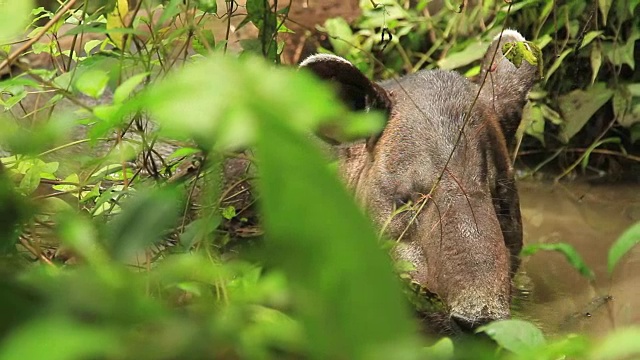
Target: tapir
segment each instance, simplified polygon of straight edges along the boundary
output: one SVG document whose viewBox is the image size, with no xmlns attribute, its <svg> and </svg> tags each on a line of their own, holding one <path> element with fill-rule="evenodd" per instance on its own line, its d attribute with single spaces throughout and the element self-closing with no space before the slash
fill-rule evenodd
<svg viewBox="0 0 640 360">
<path fill-rule="evenodd" d="M 524 60 L 518 67 L 503 55 L 503 45 L 509 42 L 525 42 L 524 36 L 513 30 L 505 30 L 494 39 L 484 56 L 478 81 L 473 82 L 454 71 L 424 70 L 399 78 L 378 83 L 371 81 L 352 64 L 341 57 L 325 54 L 311 55 L 299 65 L 335 85 L 340 97 L 351 109 L 358 111 L 378 110 L 385 114 L 386 122 L 382 130 L 366 139 L 334 145 L 339 162 L 341 176 L 373 221 L 388 238 L 398 242 L 393 254 L 397 259 L 410 262 L 414 269 L 410 274 L 412 280 L 440 297 L 447 308 L 442 327 L 455 332 L 469 332 L 491 321 L 509 318 L 513 275 L 518 270 L 522 239 L 521 217 L 511 154 L 515 136 L 529 92 L 538 77 L 537 67 Z"/>
</svg>

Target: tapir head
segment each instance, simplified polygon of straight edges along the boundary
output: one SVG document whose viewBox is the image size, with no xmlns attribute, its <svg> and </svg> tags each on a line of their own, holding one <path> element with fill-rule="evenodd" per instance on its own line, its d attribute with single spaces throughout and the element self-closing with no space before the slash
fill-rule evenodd
<svg viewBox="0 0 640 360">
<path fill-rule="evenodd" d="M 522 244 L 521 217 L 509 152 L 510 143 L 518 126 L 527 95 L 537 76 L 536 68 L 524 61 L 518 69 L 503 56 L 501 49 L 504 42 L 525 41 L 521 34 L 510 30 L 494 41 L 485 57 L 480 78 L 486 78 L 483 84 L 475 84 L 455 72 L 441 71 L 421 71 L 400 79 L 377 84 L 370 81 L 348 61 L 332 55 L 315 55 L 305 60 L 301 66 L 336 84 L 345 103 L 357 110 L 378 109 L 388 114 L 384 130 L 363 143 L 340 146 L 338 150 L 344 178 L 375 222 L 388 237 L 397 241 L 395 256 L 414 265 L 413 280 L 440 296 L 446 304 L 448 326 L 453 330 L 471 330 L 492 320 L 510 317 L 511 279 L 519 264 L 518 257 Z"/>
</svg>

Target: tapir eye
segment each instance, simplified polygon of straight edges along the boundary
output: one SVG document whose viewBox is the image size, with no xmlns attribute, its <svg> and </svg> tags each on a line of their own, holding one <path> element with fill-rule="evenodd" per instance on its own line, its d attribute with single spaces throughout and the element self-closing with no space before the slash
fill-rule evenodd
<svg viewBox="0 0 640 360">
<path fill-rule="evenodd" d="M 414 205 L 418 203 L 423 197 L 422 193 L 418 192 L 410 192 L 412 193 L 404 194 L 397 194 L 394 199 L 395 210 L 396 209 L 398 209 L 407 205 Z"/>
<path fill-rule="evenodd" d="M 407 205 L 412 202 L 411 196 L 409 195 L 399 195 L 394 198 L 394 203 L 395 209 L 399 209 Z"/>
</svg>

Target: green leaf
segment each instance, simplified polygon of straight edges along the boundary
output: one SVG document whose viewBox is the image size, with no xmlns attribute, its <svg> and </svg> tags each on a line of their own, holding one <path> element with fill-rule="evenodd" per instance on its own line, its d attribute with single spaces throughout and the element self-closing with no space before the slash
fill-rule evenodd
<svg viewBox="0 0 640 360">
<path fill-rule="evenodd" d="M 62 184 L 58 185 L 53 185 L 52 188 L 59 191 L 63 191 L 68 192 L 75 191 L 78 187 L 77 185 L 67 184 Z M 77 184 L 80 182 L 79 177 L 76 173 L 73 173 L 66 177 L 63 181 L 64 182 L 73 183 Z"/>
<path fill-rule="evenodd" d="M 483 332 L 495 341 L 500 346 L 518 355 L 524 355 L 532 352 L 545 346 L 546 342 L 543 332 L 531 323 L 526 321 L 515 319 L 496 321 L 484 326 L 478 328 L 477 333 Z"/>
<path fill-rule="evenodd" d="M 180 237 L 180 243 L 185 249 L 189 249 L 197 243 L 205 239 L 217 229 L 221 222 L 221 218 L 218 216 L 213 218 L 209 217 L 201 219 L 197 219 L 190 223 L 186 226 L 184 231 Z"/>
<path fill-rule="evenodd" d="M 308 131 L 330 118 L 348 118 L 346 114 L 339 115 L 343 109 L 333 100 L 335 96 L 327 84 L 320 84 L 316 78 L 306 72 L 268 67 L 264 60 L 248 56 L 240 59 L 215 55 L 167 76 L 163 81 L 151 87 L 140 96 L 140 103 L 146 106 L 161 125 L 161 133 L 174 138 L 194 139 L 203 149 L 210 149 L 216 145 L 218 150 L 223 147 L 217 144 L 222 136 L 226 144 L 238 148 L 249 146 L 254 141 L 257 123 L 266 117 L 273 117 L 281 119 L 300 131 Z"/>
<path fill-rule="evenodd" d="M 320 151 L 314 148 L 306 135 L 295 132 L 282 121 L 266 120 L 260 123 L 256 153 L 260 166 L 259 186 L 264 214 L 264 225 L 268 238 L 267 245 L 270 251 L 267 257 L 274 266 L 282 266 L 292 283 L 293 295 L 313 353 L 316 358 L 362 359 L 375 354 L 377 358 L 395 358 L 405 345 L 399 346 L 413 340 L 413 326 L 389 258 L 379 247 L 373 227 L 357 207 L 346 190 L 328 169 Z M 376 279 L 375 286 L 371 286 L 370 279 Z"/>
<path fill-rule="evenodd" d="M 542 143 L 543 147 L 545 143 L 544 138 L 545 121 L 542 110 L 539 106 L 534 105 L 534 103 L 528 103 L 523 110 L 522 121 L 525 128 L 525 133 L 538 139 Z"/>
<path fill-rule="evenodd" d="M 167 157 L 167 160 L 175 159 L 185 157 L 194 154 L 200 153 L 201 151 L 200 149 L 187 147 L 182 147 L 180 148 L 179 148 Z"/>
<path fill-rule="evenodd" d="M 585 47 L 590 44 L 593 40 L 599 37 L 603 34 L 603 31 L 589 31 L 584 37 L 581 45 L 580 48 L 581 49 Z"/>
<path fill-rule="evenodd" d="M 9 0 L 0 1 L 0 43 L 4 43 L 15 40 L 15 37 L 22 34 L 29 22 L 29 16 L 31 11 L 34 7 L 34 2 L 31 0 L 21 0 L 19 1 Z"/>
<path fill-rule="evenodd" d="M 591 50 L 590 56 L 591 70 L 592 68 L 591 84 L 593 85 L 598 74 L 602 63 L 602 51 L 601 47 L 599 43 L 595 43 Z"/>
<path fill-rule="evenodd" d="M 343 56 L 348 55 L 352 51 L 353 41 L 353 33 L 350 26 L 345 19 L 338 17 L 326 19 L 324 26 L 329 36 L 329 40 L 336 54 Z"/>
<path fill-rule="evenodd" d="M 607 24 L 607 20 L 609 11 L 613 2 L 613 0 L 598 0 L 598 6 L 602 15 L 602 21 L 604 26 L 608 25 Z"/>
<path fill-rule="evenodd" d="M 586 149 L 584 157 L 582 159 L 581 163 L 581 167 L 584 171 L 588 165 L 589 160 L 590 156 L 594 149 L 595 149 L 599 147 L 604 144 L 614 143 L 619 144 L 621 143 L 621 139 L 618 137 L 609 137 L 611 138 L 606 138 L 596 142 L 592 144 Z"/>
<path fill-rule="evenodd" d="M 138 194 L 123 206 L 123 211 L 109 225 L 110 250 L 116 260 L 127 261 L 139 251 L 160 240 L 164 232 L 170 229 L 176 220 L 181 208 L 177 189 L 168 187 Z"/>
<path fill-rule="evenodd" d="M 610 100 L 613 95 L 614 91 L 608 88 L 605 83 L 601 82 L 595 84 L 586 90 L 575 90 L 567 94 L 560 96 L 558 100 L 561 112 L 565 121 L 560 131 L 560 139 L 566 144 L 572 137 L 579 132 L 591 117 L 606 103 Z"/>
<path fill-rule="evenodd" d="M 126 49 L 127 45 L 125 41 L 124 33 L 115 30 L 125 29 L 124 20 L 129 10 L 128 0 L 115 0 L 116 5 L 113 11 L 107 14 L 107 18 L 106 29 L 109 30 L 109 36 L 117 47 L 120 49 Z M 128 37 L 127 42 L 129 41 L 130 37 Z"/>
<path fill-rule="evenodd" d="M 236 208 L 233 206 L 227 206 L 226 208 L 222 209 L 222 215 L 225 219 L 230 220 L 236 216 Z"/>
<path fill-rule="evenodd" d="M 198 9 L 204 12 L 212 13 L 213 14 L 217 13 L 217 4 L 216 0 L 198 0 L 197 3 Z"/>
<path fill-rule="evenodd" d="M 5 338 L 0 349 L 0 359 L 44 359 L 67 360 L 93 358 L 117 358 L 121 342 L 118 339 L 119 335 L 116 331 L 105 327 L 92 326 L 81 323 L 59 316 L 41 318 L 36 316 L 36 320 L 18 329 Z"/>
<path fill-rule="evenodd" d="M 81 198 L 80 202 L 85 202 L 93 198 L 101 196 L 100 195 L 100 183 L 101 185 L 100 181 L 98 184 L 91 186 L 91 190 L 87 191 L 81 193 Z"/>
<path fill-rule="evenodd" d="M 534 352 L 533 356 L 527 358 L 540 359 L 558 360 L 561 359 L 591 359 L 587 355 L 591 349 L 591 342 L 589 338 L 583 335 L 574 334 L 570 334 L 563 338 L 546 345 L 543 349 L 539 349 Z"/>
<path fill-rule="evenodd" d="M 566 243 L 537 243 L 535 244 L 531 244 L 524 246 L 521 252 L 521 256 L 530 256 L 541 250 L 546 251 L 555 251 L 561 253 L 573 268 L 577 270 L 581 275 L 589 279 L 594 279 L 594 272 L 589 268 L 577 252 L 574 247 Z"/>
<path fill-rule="evenodd" d="M 628 65 L 633 70 L 635 67 L 635 44 L 638 39 L 640 39 L 640 31 L 637 27 L 633 27 L 632 33 L 624 44 L 608 42 L 604 42 L 602 46 L 603 48 L 603 53 L 611 63 L 620 66 L 624 64 Z"/>
<path fill-rule="evenodd" d="M 443 337 L 434 344 L 424 349 L 423 354 L 425 359 L 438 359 L 442 360 L 449 359 L 454 359 L 454 345 L 452 341 L 449 337 Z"/>
<path fill-rule="evenodd" d="M 18 188 L 23 194 L 28 195 L 34 192 L 38 187 L 40 183 L 41 179 L 41 169 L 37 166 L 33 166 L 26 172 L 24 176 L 21 180 Z"/>
<path fill-rule="evenodd" d="M 102 95 L 109 81 L 109 76 L 105 71 L 99 70 L 90 69 L 82 73 L 76 81 L 74 85 L 77 90 L 89 96 L 97 99 Z"/>
<path fill-rule="evenodd" d="M 438 67 L 445 70 L 451 70 L 468 65 L 482 58 L 487 50 L 489 43 L 478 41 L 474 41 L 461 51 L 449 54 L 445 58 L 438 61 Z"/>
<path fill-rule="evenodd" d="M 626 254 L 636 245 L 640 242 L 640 223 L 637 223 L 631 227 L 624 232 L 614 243 L 609 250 L 608 257 L 608 270 L 610 274 L 612 274 L 616 266 L 621 259 Z"/>
<path fill-rule="evenodd" d="M 619 329 L 609 334 L 592 352 L 590 358 L 594 360 L 637 359 L 640 354 L 640 332 L 640 327 L 635 326 L 627 328 Z"/>
<path fill-rule="evenodd" d="M 135 89 L 141 83 L 146 79 L 149 74 L 148 72 L 137 74 L 129 78 L 120 85 L 115 91 L 113 97 L 113 103 L 120 103 L 124 102 Z"/>
<path fill-rule="evenodd" d="M 561 53 L 556 59 L 553 64 L 549 67 L 545 76 L 545 84 L 553 74 L 560 66 L 566 57 L 567 56 L 574 50 L 572 49 L 567 49 Z"/>
<path fill-rule="evenodd" d="M 82 259 L 92 265 L 104 264 L 109 260 L 106 252 L 98 240 L 98 233 L 93 223 L 86 217 L 70 211 L 62 214 L 58 218 L 58 231 L 62 243 L 75 254 L 82 257 Z"/>
<path fill-rule="evenodd" d="M 503 45 L 502 50 L 503 55 L 518 69 L 521 65 L 523 60 L 532 65 L 537 67 L 541 77 L 543 74 L 542 54 L 540 48 L 532 42 L 523 41 L 518 41 L 516 42 L 508 42 Z"/>
<path fill-rule="evenodd" d="M 549 120 L 551 122 L 556 125 L 560 125 L 563 123 L 563 119 L 559 113 L 548 106 L 544 104 L 540 104 L 540 109 L 545 119 Z"/>
<path fill-rule="evenodd" d="M 208 29 L 204 29 L 206 30 L 201 30 L 193 40 L 193 48 L 198 54 L 202 55 L 206 55 L 216 47 L 215 37 L 212 31 Z"/>
</svg>

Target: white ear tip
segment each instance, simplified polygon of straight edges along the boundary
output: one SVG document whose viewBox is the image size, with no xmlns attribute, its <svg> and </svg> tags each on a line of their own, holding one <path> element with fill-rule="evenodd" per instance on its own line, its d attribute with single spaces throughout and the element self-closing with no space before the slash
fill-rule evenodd
<svg viewBox="0 0 640 360">
<path fill-rule="evenodd" d="M 299 65 L 301 67 L 309 66 L 309 65 L 322 62 L 339 62 L 348 64 L 353 66 L 349 61 L 339 56 L 331 54 L 315 54 L 311 55 L 301 62 Z"/>
<path fill-rule="evenodd" d="M 516 39 L 516 41 L 526 41 L 526 40 L 518 31 L 511 29 L 507 29 L 502 32 L 502 33 L 497 35 L 494 39 L 494 40 L 498 40 L 502 35 L 502 38 L 508 37 L 512 37 Z"/>
</svg>

